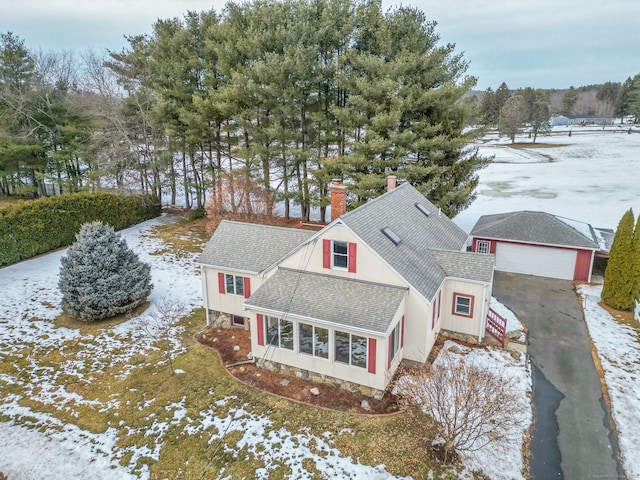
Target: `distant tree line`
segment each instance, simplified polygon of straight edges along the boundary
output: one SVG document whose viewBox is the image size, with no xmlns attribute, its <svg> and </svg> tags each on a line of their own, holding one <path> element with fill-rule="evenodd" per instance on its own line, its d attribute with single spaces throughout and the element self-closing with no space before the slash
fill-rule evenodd
<svg viewBox="0 0 640 480">
<path fill-rule="evenodd" d="M 449 215 L 454 215 L 473 201 L 478 171 L 487 162 L 467 146 L 482 130 L 469 130 L 471 107 L 463 97 L 475 84 L 475 78 L 465 76 L 467 64 L 452 44 L 440 45 L 434 24 L 413 7 L 399 7 L 384 13 L 380 1 L 322 0 L 286 0 L 282 2 L 228 3 L 223 11 L 190 12 L 182 19 L 159 20 L 149 35 L 128 36 L 129 48 L 102 58 L 89 52 L 80 59 L 65 53 L 32 54 L 12 32 L 0 34 L 0 194 L 44 195 L 110 187 L 170 196 L 163 201 L 173 203 L 183 191 L 187 207 L 202 207 L 207 199 L 222 204 L 222 192 L 232 192 L 231 209 L 252 210 L 249 192 L 263 192 L 271 203 L 282 202 L 288 217 L 291 200 L 302 206 L 302 217 L 308 220 L 311 206 L 319 206 L 324 217 L 330 179 L 337 177 L 349 183 L 353 206 L 383 193 L 386 175 L 394 174 L 416 186 Z"/>
<path fill-rule="evenodd" d="M 609 117 L 622 119 L 629 116 L 637 122 L 640 112 L 640 73 L 622 83 L 608 82 L 603 84 L 578 87 L 572 86 L 565 90 L 550 90 L 527 88 L 511 91 L 504 81 L 495 91 L 490 87 L 479 96 L 467 98 L 467 103 L 473 111 L 477 124 L 498 128 L 501 134 L 513 139 L 522 129 L 527 124 L 534 142 L 539 134 L 544 134 L 550 129 L 549 120 L 552 115 L 562 115 L 569 116 L 576 115 Z"/>
</svg>

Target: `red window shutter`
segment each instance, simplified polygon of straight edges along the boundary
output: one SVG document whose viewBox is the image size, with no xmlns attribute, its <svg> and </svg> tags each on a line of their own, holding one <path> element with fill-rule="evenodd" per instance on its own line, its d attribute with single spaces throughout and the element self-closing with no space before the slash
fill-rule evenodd
<svg viewBox="0 0 640 480">
<path fill-rule="evenodd" d="M 331 240 L 325 239 L 323 239 L 323 268 L 327 268 L 327 269 L 331 268 Z"/>
<path fill-rule="evenodd" d="M 357 244 L 355 243 L 349 242 L 348 245 L 348 271 L 352 273 L 356 273 L 356 250 Z"/>
<path fill-rule="evenodd" d="M 496 253 L 496 246 L 497 242 L 496 241 L 492 241 L 491 240 L 490 245 L 489 253 L 494 254 Z"/>
<path fill-rule="evenodd" d="M 368 372 L 374 374 L 376 373 L 376 338 L 368 338 Z"/>
<path fill-rule="evenodd" d="M 249 298 L 251 295 L 250 278 L 248 277 L 243 277 L 244 294 L 244 298 Z"/>
<path fill-rule="evenodd" d="M 221 294 L 225 294 L 226 290 L 225 289 L 225 277 L 224 273 L 220 272 L 218 272 L 218 279 L 219 293 Z"/>
<path fill-rule="evenodd" d="M 403 314 L 401 321 L 401 332 L 400 343 L 400 347 L 401 349 L 404 345 L 404 340 L 405 322 L 405 317 Z"/>
<path fill-rule="evenodd" d="M 388 347 L 388 367 L 386 368 L 390 369 L 392 361 L 393 340 L 393 335 L 391 335 L 389 336 Z"/>
<path fill-rule="evenodd" d="M 265 342 L 264 341 L 264 323 L 263 316 L 262 314 L 258 314 L 256 315 L 257 321 L 257 329 L 258 345 L 263 346 L 264 346 Z"/>
</svg>

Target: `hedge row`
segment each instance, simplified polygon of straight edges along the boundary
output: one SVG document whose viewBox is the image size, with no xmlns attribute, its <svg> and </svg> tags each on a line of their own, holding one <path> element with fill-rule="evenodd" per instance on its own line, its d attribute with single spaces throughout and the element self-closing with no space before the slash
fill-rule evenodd
<svg viewBox="0 0 640 480">
<path fill-rule="evenodd" d="M 100 193 L 76 193 L 12 204 L 0 208 L 0 266 L 8 265 L 50 251 L 59 247 L 69 245 L 75 241 L 75 236 L 82 224 L 96 220 L 111 225 L 116 231 L 160 215 L 161 205 L 156 197 L 144 195 L 120 195 L 102 192 Z"/>
</svg>

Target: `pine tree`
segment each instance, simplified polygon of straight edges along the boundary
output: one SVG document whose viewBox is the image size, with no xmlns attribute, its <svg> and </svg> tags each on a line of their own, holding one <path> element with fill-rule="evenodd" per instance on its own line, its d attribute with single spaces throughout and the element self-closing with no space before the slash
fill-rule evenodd
<svg viewBox="0 0 640 480">
<path fill-rule="evenodd" d="M 610 251 L 610 256 L 606 270 L 603 288 L 601 297 L 604 303 L 615 309 L 624 310 L 633 310 L 634 304 L 634 292 L 637 287 L 637 274 L 635 270 L 633 233 L 634 223 L 634 215 L 630 208 L 623 216 L 618 225 Z"/>
<path fill-rule="evenodd" d="M 129 249 L 126 243 L 111 227 L 100 222 L 84 224 L 76 237 L 77 241 L 69 248 L 66 256 L 61 259 L 61 268 L 58 286 L 63 294 L 63 309 L 68 313 L 84 321 L 93 321 L 130 312 L 135 308 L 145 302 L 152 288 L 150 281 L 150 267 L 139 260 L 137 255 Z"/>
<path fill-rule="evenodd" d="M 636 223 L 633 236 L 633 267 L 632 271 L 634 278 L 634 289 L 633 294 L 634 306 L 635 308 L 635 301 L 640 302 L 640 216 L 639 216 Z"/>
<path fill-rule="evenodd" d="M 514 144 L 515 140 L 515 136 L 521 131 L 526 118 L 526 107 L 524 99 L 521 95 L 514 95 L 509 98 L 500 112 L 499 123 L 499 131 L 501 135 L 505 135 L 509 137 Z"/>
</svg>

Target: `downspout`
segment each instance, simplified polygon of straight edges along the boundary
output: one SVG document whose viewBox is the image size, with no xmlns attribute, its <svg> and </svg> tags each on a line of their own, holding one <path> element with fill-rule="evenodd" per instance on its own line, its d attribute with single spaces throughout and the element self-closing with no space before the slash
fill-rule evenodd
<svg viewBox="0 0 640 480">
<path fill-rule="evenodd" d="M 204 302 L 206 317 L 206 325 L 210 325 L 209 311 L 208 294 L 208 288 L 206 272 L 204 265 L 201 265 L 201 271 L 203 286 L 203 290 Z"/>
<path fill-rule="evenodd" d="M 487 299 L 487 285 L 485 282 L 483 285 L 483 305 L 480 322 L 480 328 L 478 338 L 478 342 L 481 343 L 484 337 L 484 334 L 486 330 L 486 325 L 488 309 L 489 299 Z"/>
</svg>

